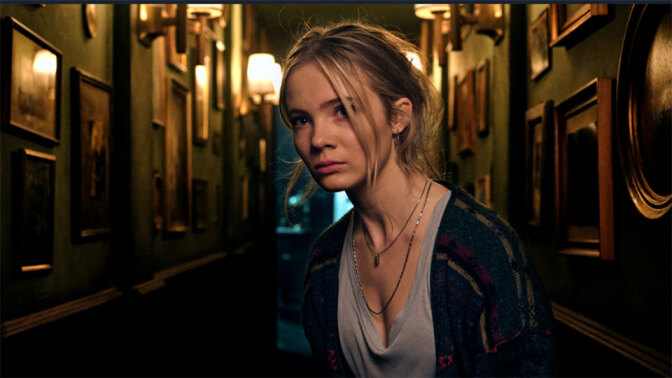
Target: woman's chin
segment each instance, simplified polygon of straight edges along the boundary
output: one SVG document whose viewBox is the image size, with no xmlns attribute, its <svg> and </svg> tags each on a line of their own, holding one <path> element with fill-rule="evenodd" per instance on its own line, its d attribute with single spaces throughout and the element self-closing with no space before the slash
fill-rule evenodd
<svg viewBox="0 0 672 378">
<path fill-rule="evenodd" d="M 325 175 L 327 176 L 315 177 L 314 178 L 318 185 L 326 191 L 331 192 L 336 192 L 346 190 L 352 187 L 353 183 L 347 181 L 340 177 L 334 177 L 337 175 Z"/>
</svg>

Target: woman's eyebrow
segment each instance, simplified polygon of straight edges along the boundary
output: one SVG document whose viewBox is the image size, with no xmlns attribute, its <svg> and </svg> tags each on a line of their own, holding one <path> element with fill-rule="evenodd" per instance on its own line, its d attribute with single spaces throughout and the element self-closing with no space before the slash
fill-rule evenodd
<svg viewBox="0 0 672 378">
<path fill-rule="evenodd" d="M 338 104 L 342 104 L 342 103 L 339 97 L 334 98 L 334 99 L 326 101 L 320 105 L 320 109 L 329 108 L 333 106 Z"/>
<path fill-rule="evenodd" d="M 320 110 L 321 109 L 328 108 L 335 105 L 340 104 L 342 104 L 340 98 L 336 97 L 336 98 L 329 100 L 326 101 L 319 105 Z M 308 113 L 308 112 L 302 109 L 294 108 L 288 110 L 288 114 L 295 113 Z"/>
</svg>

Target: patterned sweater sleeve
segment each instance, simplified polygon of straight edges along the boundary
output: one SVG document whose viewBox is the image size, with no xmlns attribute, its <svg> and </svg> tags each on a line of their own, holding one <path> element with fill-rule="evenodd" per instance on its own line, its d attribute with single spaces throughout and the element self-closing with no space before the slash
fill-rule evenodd
<svg viewBox="0 0 672 378">
<path fill-rule="evenodd" d="M 454 202 L 455 207 L 449 222 L 450 226 L 441 237 L 440 244 L 445 246 L 449 268 L 447 288 L 448 292 L 448 313 L 452 314 L 452 326 L 459 352 L 462 373 L 469 376 L 549 376 L 555 373 L 555 359 L 553 323 L 550 305 L 545 296 L 542 285 L 531 264 L 521 241 L 509 225 L 490 210 L 483 207 L 469 197 L 458 195 Z"/>
</svg>

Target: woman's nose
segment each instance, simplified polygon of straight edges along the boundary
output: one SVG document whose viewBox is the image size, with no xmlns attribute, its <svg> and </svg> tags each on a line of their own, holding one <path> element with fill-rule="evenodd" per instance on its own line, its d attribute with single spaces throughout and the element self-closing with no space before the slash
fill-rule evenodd
<svg viewBox="0 0 672 378">
<path fill-rule="evenodd" d="M 334 126 L 329 124 L 329 122 L 325 120 L 317 120 L 314 124 L 312 129 L 311 142 L 311 146 L 313 149 L 322 150 L 322 149 L 335 146 L 335 139 L 333 131 Z"/>
</svg>

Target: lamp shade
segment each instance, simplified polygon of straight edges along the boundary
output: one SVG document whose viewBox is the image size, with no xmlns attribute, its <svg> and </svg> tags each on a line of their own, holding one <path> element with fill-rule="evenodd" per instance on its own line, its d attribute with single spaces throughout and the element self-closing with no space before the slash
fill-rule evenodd
<svg viewBox="0 0 672 378">
<path fill-rule="evenodd" d="M 441 12 L 446 12 L 443 14 L 443 18 L 446 19 L 450 18 L 450 8 L 449 4 L 415 4 L 414 7 L 415 16 L 422 19 L 434 20 L 434 13 Z"/>
<path fill-rule="evenodd" d="M 187 11 L 188 17 L 194 19 L 198 18 L 199 15 L 204 15 L 210 18 L 217 18 L 221 16 L 223 12 L 223 4 L 212 4 L 206 3 L 204 4 L 188 4 Z"/>
<path fill-rule="evenodd" d="M 272 80 L 274 91 L 272 94 L 267 97 L 267 100 L 271 102 L 276 105 L 280 104 L 279 103 L 279 96 L 282 78 L 282 72 L 281 67 L 279 63 L 274 63 L 273 65 Z"/>
<path fill-rule="evenodd" d="M 273 75 L 275 60 L 272 54 L 260 53 L 250 55 L 247 68 L 248 88 L 250 95 L 264 95 L 274 93 Z"/>
</svg>

